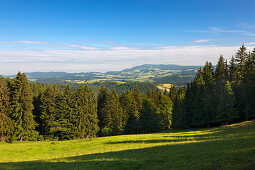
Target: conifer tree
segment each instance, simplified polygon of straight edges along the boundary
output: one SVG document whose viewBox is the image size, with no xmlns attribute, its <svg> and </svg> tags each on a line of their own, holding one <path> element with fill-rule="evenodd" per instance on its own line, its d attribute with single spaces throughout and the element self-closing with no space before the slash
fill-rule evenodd
<svg viewBox="0 0 255 170">
<path fill-rule="evenodd" d="M 90 91 L 87 85 L 86 86 L 80 85 L 80 87 L 76 90 L 75 97 L 76 95 L 75 110 L 74 123 L 76 136 L 79 138 L 82 138 L 95 137 L 99 129 L 98 126 L 97 112 L 96 99 L 94 95 Z"/>
<path fill-rule="evenodd" d="M 97 99 L 94 94 L 94 93 L 90 91 L 88 86 L 86 84 L 85 87 L 85 92 L 87 92 L 88 99 L 88 103 L 87 107 L 88 111 L 88 137 L 95 137 L 99 130 L 98 122 L 99 122 L 97 114 Z"/>
<path fill-rule="evenodd" d="M 132 92 L 130 97 L 129 100 L 129 104 L 128 104 L 130 108 L 129 109 L 129 113 L 128 111 L 129 116 L 128 117 L 128 121 L 126 127 L 126 132 L 129 133 L 139 133 L 141 129 L 139 122 L 140 120 L 142 108 L 142 99 L 141 95 L 137 86 L 136 86 Z"/>
<path fill-rule="evenodd" d="M 186 112 L 186 108 L 184 106 L 185 98 L 186 94 L 184 93 L 186 93 L 186 89 L 184 88 L 179 88 L 174 102 L 173 108 L 172 121 L 173 119 L 172 123 L 172 127 L 177 128 L 187 127 L 188 125 L 189 124 L 185 124 L 184 117 L 186 116 L 184 116 Z M 186 86 L 188 87 L 191 85 Z"/>
<path fill-rule="evenodd" d="M 111 94 L 107 88 L 103 86 L 102 86 L 99 93 L 98 100 L 98 108 L 97 106 L 98 113 L 99 125 L 101 132 L 100 130 L 101 135 L 110 135 L 112 134 L 112 130 L 111 126 L 113 119 L 112 121 L 112 117 L 111 113 L 112 113 L 110 108 L 113 103 L 113 99 Z"/>
<path fill-rule="evenodd" d="M 124 131 L 123 126 L 123 111 L 120 104 L 118 95 L 117 94 L 115 90 L 113 90 L 112 95 L 113 100 L 113 104 L 111 108 L 112 110 L 112 121 L 113 119 L 112 124 L 113 134 L 120 134 Z"/>
<path fill-rule="evenodd" d="M 154 104 L 150 98 L 145 97 L 144 99 L 143 97 L 143 107 L 141 113 L 140 126 L 140 133 L 146 133 L 153 132 L 157 131 L 161 129 L 160 124 L 160 115 L 156 113 L 156 109 L 154 105 Z"/>
<path fill-rule="evenodd" d="M 218 97 L 217 98 L 217 103 L 215 104 L 216 112 L 216 117 L 214 121 L 216 123 L 227 123 L 237 119 L 238 118 L 238 114 L 236 109 L 235 106 L 235 98 L 231 85 L 229 81 L 226 81 L 225 85 L 221 89 L 221 90 L 217 92 L 217 96 L 220 96 Z"/>
<path fill-rule="evenodd" d="M 243 77 L 245 67 L 245 63 L 248 53 L 247 55 L 247 50 L 245 46 L 243 44 L 238 51 L 235 56 L 235 61 L 237 64 L 237 73 L 238 83 L 240 83 L 240 82 Z"/>
<path fill-rule="evenodd" d="M 126 92 L 121 95 L 119 99 L 120 101 L 120 105 L 122 109 L 122 120 L 123 128 L 126 129 L 126 127 L 129 117 L 131 114 L 133 109 L 132 102 L 132 94 L 128 89 Z"/>
<path fill-rule="evenodd" d="M 73 120 L 72 120 L 74 124 L 74 132 L 76 137 L 79 138 L 86 138 L 88 133 L 87 125 L 88 123 L 87 103 L 88 101 L 84 86 L 82 85 L 81 85 L 76 89 L 75 96 L 75 104 L 74 106 L 75 110 Z"/>
<path fill-rule="evenodd" d="M 170 99 L 172 102 L 173 103 L 174 102 L 177 95 L 177 93 L 176 86 L 174 85 L 172 85 L 170 89 L 170 91 L 169 95 Z"/>
<path fill-rule="evenodd" d="M 30 85 L 29 84 L 26 75 L 23 73 L 18 72 L 18 73 L 16 77 L 10 86 L 11 90 L 11 100 L 10 107 L 12 112 L 11 113 L 11 118 L 14 124 L 14 135 L 13 137 L 20 140 L 34 140 L 37 136 L 37 135 L 35 131 L 35 123 L 32 112 L 33 108 L 33 98 Z"/>
<path fill-rule="evenodd" d="M 235 83 L 237 79 L 237 68 L 235 62 L 235 58 L 232 56 L 229 67 L 229 79 L 232 84 L 236 84 Z"/>
<path fill-rule="evenodd" d="M 168 95 L 166 94 L 164 94 L 160 93 L 159 96 L 159 105 L 157 107 L 157 113 L 159 116 L 160 130 L 170 129 L 170 128 L 172 124 L 172 108 L 173 104 Z"/>
<path fill-rule="evenodd" d="M 60 93 L 56 96 L 55 101 L 55 113 L 54 115 L 55 119 L 54 124 L 54 128 L 52 128 L 52 131 L 57 139 L 64 140 L 69 139 L 73 139 L 75 136 L 73 124 L 74 110 L 74 95 L 72 90 L 70 86 L 68 85 L 67 85 L 63 93 Z"/>
<path fill-rule="evenodd" d="M 9 90 L 7 84 L 2 76 L 0 76 L 0 141 L 8 141 L 13 133 L 13 124 L 10 118 L 10 99 L 9 94 L 10 96 Z"/>
<path fill-rule="evenodd" d="M 51 131 L 54 129 L 56 122 L 55 124 L 56 118 L 56 99 L 60 92 L 58 90 L 56 86 L 52 87 L 53 86 L 48 86 L 45 91 L 44 91 L 40 97 L 40 103 L 41 101 L 40 110 L 40 115 L 41 123 L 40 127 L 41 131 L 40 133 L 46 138 L 53 138 L 54 136 L 53 132 Z"/>
<path fill-rule="evenodd" d="M 222 55 L 221 55 L 218 61 L 216 68 L 215 75 L 215 79 L 218 80 L 223 80 L 223 81 L 227 79 L 227 71 L 226 62 L 225 64 L 224 59 Z"/>
</svg>

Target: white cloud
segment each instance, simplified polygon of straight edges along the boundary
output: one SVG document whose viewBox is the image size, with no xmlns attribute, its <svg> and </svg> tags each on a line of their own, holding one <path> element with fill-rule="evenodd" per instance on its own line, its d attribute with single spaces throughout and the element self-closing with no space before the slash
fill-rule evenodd
<svg viewBox="0 0 255 170">
<path fill-rule="evenodd" d="M 80 49 L 89 50 L 94 50 L 101 49 L 97 47 L 83 46 L 84 45 L 70 44 L 64 45 L 58 44 L 58 46 L 62 47 L 60 46 L 67 47 L 76 48 Z"/>
<path fill-rule="evenodd" d="M 219 27 L 209 27 L 208 29 L 204 30 L 191 30 L 186 32 L 201 33 L 217 34 L 222 33 L 235 33 L 248 36 L 255 36 L 255 33 L 249 32 L 251 31 L 241 30 L 230 29 L 226 29 Z"/>
<path fill-rule="evenodd" d="M 200 40 L 195 40 L 192 42 L 197 43 L 203 43 L 208 42 L 213 40 L 211 39 L 198 39 Z"/>
<path fill-rule="evenodd" d="M 26 72 L 39 71 L 57 71 L 76 72 L 99 71 L 108 71 L 119 70 L 130 67 L 143 64 L 168 64 L 191 65 L 203 65 L 206 61 L 210 61 L 216 64 L 219 56 L 222 55 L 229 60 L 231 56 L 235 54 L 239 48 L 239 46 L 228 46 L 206 45 L 199 45 L 195 46 L 166 46 L 150 48 L 142 48 L 120 47 L 100 49 L 83 50 L 77 49 L 49 50 L 0 50 L 0 63 L 2 63 L 0 69 L 0 74 L 7 74 L 11 73 L 14 74 L 18 71 Z M 252 50 L 252 46 L 247 46 L 248 50 Z"/>
<path fill-rule="evenodd" d="M 15 41 L 11 43 L 15 43 L 28 44 L 50 44 L 48 42 L 38 41 Z"/>
<path fill-rule="evenodd" d="M 25 41 L 21 40 L 23 41 L 19 41 L 5 42 L 0 42 L 0 44 L 11 44 L 9 45 L 16 44 L 35 44 L 41 46 L 39 45 L 46 46 L 56 47 L 65 48 L 72 48 L 76 49 L 89 50 L 96 50 L 101 49 L 97 47 L 83 46 L 85 45 L 73 44 L 59 44 L 47 42 L 41 41 L 33 41 L 23 40 Z"/>
<path fill-rule="evenodd" d="M 245 45 L 255 45 L 255 42 L 248 42 L 250 43 L 245 43 Z"/>
</svg>

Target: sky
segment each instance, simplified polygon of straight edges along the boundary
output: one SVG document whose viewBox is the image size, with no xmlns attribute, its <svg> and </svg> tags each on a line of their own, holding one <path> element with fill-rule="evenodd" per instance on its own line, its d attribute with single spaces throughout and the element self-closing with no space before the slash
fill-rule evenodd
<svg viewBox="0 0 255 170">
<path fill-rule="evenodd" d="M 229 60 L 243 43 L 250 51 L 255 47 L 255 0 L 138 0 L 0 0 L 0 74 L 14 74 L 18 72 L 53 71 L 78 72 L 92 72 L 97 71 L 102 72 L 120 70 L 143 64 L 167 64 L 190 65 L 203 65 L 207 60 L 216 65 L 219 56 L 222 55 Z"/>
</svg>

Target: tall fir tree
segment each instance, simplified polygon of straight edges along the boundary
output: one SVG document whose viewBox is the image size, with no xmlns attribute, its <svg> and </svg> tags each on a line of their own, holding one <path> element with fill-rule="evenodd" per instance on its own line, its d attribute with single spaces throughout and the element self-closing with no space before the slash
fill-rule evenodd
<svg viewBox="0 0 255 170">
<path fill-rule="evenodd" d="M 100 135 L 106 136 L 104 135 L 110 135 L 112 134 L 112 130 L 111 126 L 113 119 L 112 121 L 111 108 L 110 110 L 111 105 L 113 102 L 112 96 L 108 89 L 104 86 L 102 86 L 99 93 L 98 98 L 98 115 L 100 131 Z"/>
<path fill-rule="evenodd" d="M 10 96 L 9 89 L 6 82 L 2 76 L 0 76 L 0 141 L 9 141 L 13 132 L 13 123 L 10 118 Z"/>
<path fill-rule="evenodd" d="M 75 95 L 75 104 L 74 123 L 75 131 L 76 135 L 78 138 L 82 138 L 95 137 L 98 131 L 99 131 L 97 113 L 97 100 L 95 96 L 89 89 L 87 85 L 83 86 L 84 85 L 80 85 L 80 87 L 76 90 Z"/>
<path fill-rule="evenodd" d="M 56 103 L 57 97 L 58 97 L 60 93 L 55 84 L 55 86 L 54 87 L 50 86 L 47 87 L 40 97 L 40 109 L 39 107 L 40 113 L 40 118 L 41 122 L 40 129 L 41 129 L 40 133 L 46 138 L 54 138 L 55 136 L 53 132 L 54 128 L 55 130 L 56 120 L 56 114 L 57 112 L 56 107 Z"/>
<path fill-rule="evenodd" d="M 23 73 L 18 72 L 17 76 L 14 80 L 10 85 L 11 93 L 11 101 L 10 105 L 11 111 L 11 118 L 14 124 L 14 138 L 20 140 L 33 140 L 37 138 L 37 134 L 35 130 L 35 124 L 36 126 L 35 120 L 34 120 L 32 111 L 33 109 L 33 98 L 31 88 L 28 82 L 26 75 Z"/>
</svg>

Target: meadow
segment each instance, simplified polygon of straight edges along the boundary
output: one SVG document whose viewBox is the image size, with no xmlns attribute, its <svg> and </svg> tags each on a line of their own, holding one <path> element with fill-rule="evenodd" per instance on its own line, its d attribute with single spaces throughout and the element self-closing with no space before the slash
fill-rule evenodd
<svg viewBox="0 0 255 170">
<path fill-rule="evenodd" d="M 99 137 L 91 139 L 63 141 L 32 141 L 9 143 L 0 142 L 0 169 L 197 169 L 255 169 L 255 120 L 234 124 L 215 128 L 180 130 L 172 130 L 149 134 L 130 135 L 126 135 L 106 137 Z"/>
</svg>

